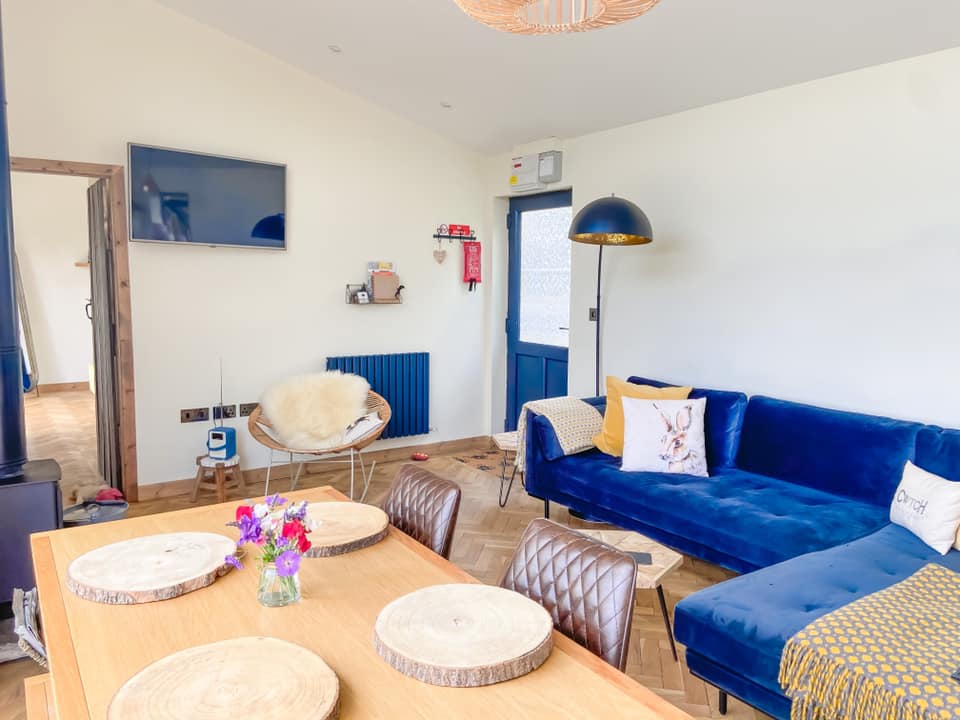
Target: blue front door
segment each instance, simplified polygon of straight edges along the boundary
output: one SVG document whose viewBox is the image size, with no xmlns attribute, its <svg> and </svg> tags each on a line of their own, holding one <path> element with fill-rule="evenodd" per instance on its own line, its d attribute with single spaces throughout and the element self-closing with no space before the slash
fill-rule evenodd
<svg viewBox="0 0 960 720">
<path fill-rule="evenodd" d="M 572 218 L 572 191 L 562 191 L 511 199 L 508 218 L 509 240 L 509 265 L 507 335 L 507 390 L 505 430 L 515 430 L 520 409 L 526 401 L 567 395 L 568 342 L 569 332 L 571 244 L 567 236 Z"/>
</svg>

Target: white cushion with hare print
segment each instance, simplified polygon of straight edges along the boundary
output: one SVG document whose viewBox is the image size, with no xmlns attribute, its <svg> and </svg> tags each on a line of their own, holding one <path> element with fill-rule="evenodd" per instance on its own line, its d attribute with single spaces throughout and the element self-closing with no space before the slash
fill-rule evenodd
<svg viewBox="0 0 960 720">
<path fill-rule="evenodd" d="M 650 400 L 622 398 L 625 422 L 624 445 L 621 470 L 688 474 L 701 477 L 708 477 L 705 445 L 704 422 L 706 399 L 668 400 Z"/>
</svg>

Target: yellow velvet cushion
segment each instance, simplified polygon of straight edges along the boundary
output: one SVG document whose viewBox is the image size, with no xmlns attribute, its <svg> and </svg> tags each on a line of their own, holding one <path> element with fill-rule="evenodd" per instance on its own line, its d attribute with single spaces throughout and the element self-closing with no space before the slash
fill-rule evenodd
<svg viewBox="0 0 960 720">
<path fill-rule="evenodd" d="M 606 379 L 607 393 L 607 402 L 601 430 L 594 438 L 594 444 L 604 453 L 618 457 L 623 456 L 624 432 L 625 421 L 622 401 L 623 397 L 652 400 L 680 400 L 687 399 L 692 387 L 669 387 L 659 388 L 651 386 L 634 384 L 609 375 Z"/>
</svg>

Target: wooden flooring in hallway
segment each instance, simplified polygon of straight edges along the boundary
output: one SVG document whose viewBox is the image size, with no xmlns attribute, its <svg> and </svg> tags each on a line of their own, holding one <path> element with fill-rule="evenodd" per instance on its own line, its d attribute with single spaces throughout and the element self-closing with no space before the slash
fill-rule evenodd
<svg viewBox="0 0 960 720">
<path fill-rule="evenodd" d="M 88 487 L 100 483 L 97 458 L 96 414 L 94 394 L 86 390 L 27 394 L 24 399 L 28 452 L 29 459 L 52 458 L 60 464 L 62 473 L 61 490 L 65 507 L 73 503 L 75 490 L 81 487 Z"/>
</svg>

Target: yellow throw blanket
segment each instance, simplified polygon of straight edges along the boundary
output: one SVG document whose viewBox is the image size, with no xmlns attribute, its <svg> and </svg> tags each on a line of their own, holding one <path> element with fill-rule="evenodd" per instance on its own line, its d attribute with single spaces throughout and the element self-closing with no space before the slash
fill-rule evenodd
<svg viewBox="0 0 960 720">
<path fill-rule="evenodd" d="M 788 640 L 781 661 L 779 680 L 792 702 L 791 720 L 935 720 L 960 717 L 960 684 L 949 676 L 960 667 L 960 575 L 940 565 L 928 564 L 910 577 L 819 618 Z"/>
<path fill-rule="evenodd" d="M 584 451 L 594 447 L 593 437 L 599 432 L 602 426 L 602 416 L 596 408 L 580 399 L 571 397 L 560 397 L 527 402 L 521 409 L 517 427 L 517 450 L 515 465 L 520 472 L 524 472 L 526 433 L 528 411 L 546 417 L 553 427 L 565 456 Z"/>
</svg>

